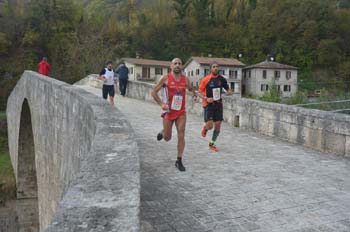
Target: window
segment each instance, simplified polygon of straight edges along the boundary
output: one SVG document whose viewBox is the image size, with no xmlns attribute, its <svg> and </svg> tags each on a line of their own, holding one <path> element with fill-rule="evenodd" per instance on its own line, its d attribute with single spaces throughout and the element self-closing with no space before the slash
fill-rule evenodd
<svg viewBox="0 0 350 232">
<path fill-rule="evenodd" d="M 229 78 L 233 78 L 234 72 L 233 70 L 229 70 Z"/>
<path fill-rule="evenodd" d="M 264 92 L 268 91 L 268 85 L 266 84 L 261 84 L 261 91 Z"/>
<path fill-rule="evenodd" d="M 129 70 L 130 74 L 133 74 L 133 67 L 130 67 Z"/>
<path fill-rule="evenodd" d="M 208 75 L 210 73 L 209 69 L 205 69 L 205 75 Z"/>
<path fill-rule="evenodd" d="M 287 80 L 291 79 L 291 71 L 286 71 L 286 78 Z"/>
<path fill-rule="evenodd" d="M 265 70 L 263 70 L 263 74 L 262 75 L 263 79 L 266 79 L 267 77 L 267 71 Z"/>
<path fill-rule="evenodd" d="M 280 77 L 280 71 L 276 71 L 274 72 L 275 76 L 275 79 L 279 79 Z"/>
<path fill-rule="evenodd" d="M 150 68 L 148 67 L 143 67 L 142 70 L 142 78 L 149 79 L 150 77 Z"/>
<path fill-rule="evenodd" d="M 193 69 L 191 72 L 191 76 L 193 76 Z"/>
<path fill-rule="evenodd" d="M 291 86 L 289 85 L 284 85 L 284 89 L 283 87 L 284 92 L 290 92 L 291 90 Z"/>
<path fill-rule="evenodd" d="M 238 74 L 237 70 L 229 70 L 229 78 L 233 78 L 237 79 L 238 75 Z"/>
<path fill-rule="evenodd" d="M 225 70 L 219 70 L 219 74 L 221 75 L 225 75 Z"/>
<path fill-rule="evenodd" d="M 163 72 L 162 68 L 156 67 L 155 70 L 155 74 L 158 75 L 162 75 L 163 73 Z"/>
<path fill-rule="evenodd" d="M 281 91 L 281 85 L 277 85 L 277 89 L 280 94 Z"/>
<path fill-rule="evenodd" d="M 249 70 L 248 73 L 248 78 L 252 77 L 251 76 L 251 70 Z"/>
<path fill-rule="evenodd" d="M 199 75 L 200 74 L 200 70 L 198 69 L 196 69 L 196 75 Z"/>
</svg>

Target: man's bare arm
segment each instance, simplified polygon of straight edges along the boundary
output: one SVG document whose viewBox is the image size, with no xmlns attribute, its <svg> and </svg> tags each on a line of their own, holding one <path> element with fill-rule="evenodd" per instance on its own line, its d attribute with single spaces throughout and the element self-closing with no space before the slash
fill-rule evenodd
<svg viewBox="0 0 350 232">
<path fill-rule="evenodd" d="M 106 81 L 107 79 L 104 75 L 100 75 L 98 78 L 99 80 Z"/>
<path fill-rule="evenodd" d="M 192 97 L 197 97 L 197 95 L 193 87 L 193 86 L 188 77 L 186 77 L 187 88 L 189 92 L 190 91 L 192 93 Z"/>
<path fill-rule="evenodd" d="M 167 75 L 163 75 L 165 76 L 162 76 L 160 80 L 158 82 L 154 87 L 152 90 L 151 94 L 153 98 L 162 108 L 162 109 L 166 108 L 162 101 L 158 95 L 158 93 L 161 89 L 166 82 L 167 84 L 167 79 L 168 79 Z"/>
<path fill-rule="evenodd" d="M 189 91 L 192 93 L 192 97 L 194 102 L 198 102 L 197 95 L 193 87 L 193 86 L 188 77 L 186 77 L 186 81 L 188 90 Z"/>
</svg>

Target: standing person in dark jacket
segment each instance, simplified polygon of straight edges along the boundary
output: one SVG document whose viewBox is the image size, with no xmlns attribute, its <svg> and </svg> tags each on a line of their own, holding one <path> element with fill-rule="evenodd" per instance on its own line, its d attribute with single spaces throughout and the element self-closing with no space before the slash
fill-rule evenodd
<svg viewBox="0 0 350 232">
<path fill-rule="evenodd" d="M 50 72 L 51 68 L 51 67 L 47 60 L 47 57 L 43 57 L 41 61 L 38 65 L 38 71 L 40 74 L 48 76 Z"/>
<path fill-rule="evenodd" d="M 121 62 L 121 63 L 117 69 L 116 72 L 118 74 L 119 84 L 119 89 L 122 96 L 125 97 L 126 91 L 128 80 L 129 69 L 126 66 L 124 62 Z"/>
</svg>

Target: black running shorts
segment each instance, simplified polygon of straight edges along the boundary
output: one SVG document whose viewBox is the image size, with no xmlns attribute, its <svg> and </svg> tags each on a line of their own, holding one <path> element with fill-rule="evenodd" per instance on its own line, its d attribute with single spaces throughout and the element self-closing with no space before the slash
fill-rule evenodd
<svg viewBox="0 0 350 232">
<path fill-rule="evenodd" d="M 210 121 L 211 120 L 215 122 L 216 121 L 223 121 L 223 109 L 222 104 L 219 104 L 213 105 L 210 104 L 205 107 L 204 108 L 204 122 Z"/>
<path fill-rule="evenodd" d="M 102 92 L 103 98 L 106 99 L 107 99 L 108 94 L 110 97 L 114 97 L 115 93 L 114 85 L 103 85 Z"/>
</svg>

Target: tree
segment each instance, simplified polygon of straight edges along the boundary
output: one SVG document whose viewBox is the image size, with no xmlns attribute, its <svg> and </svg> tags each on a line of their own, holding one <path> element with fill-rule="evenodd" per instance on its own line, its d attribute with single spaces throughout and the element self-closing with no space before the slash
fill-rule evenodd
<svg viewBox="0 0 350 232">
<path fill-rule="evenodd" d="M 350 62 L 349 60 L 342 63 L 340 64 L 338 68 L 338 74 L 340 79 L 344 82 L 345 90 L 347 92 L 349 92 L 350 88 Z"/>
</svg>

